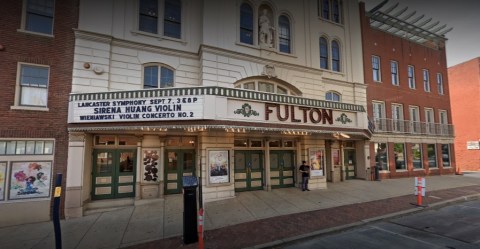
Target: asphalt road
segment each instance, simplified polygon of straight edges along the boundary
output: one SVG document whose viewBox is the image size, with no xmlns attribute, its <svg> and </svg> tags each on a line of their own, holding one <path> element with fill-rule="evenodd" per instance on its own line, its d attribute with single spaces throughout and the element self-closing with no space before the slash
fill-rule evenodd
<svg viewBox="0 0 480 249">
<path fill-rule="evenodd" d="M 381 249 L 401 249 L 417 249 L 444 248 L 451 249 L 480 249 L 480 200 L 466 202 L 453 204 L 442 208 L 428 210 L 418 213 L 385 221 L 372 223 L 341 232 L 333 234 L 304 239 L 275 247 L 285 249 L 308 249 L 312 248 L 321 249 Z"/>
</svg>

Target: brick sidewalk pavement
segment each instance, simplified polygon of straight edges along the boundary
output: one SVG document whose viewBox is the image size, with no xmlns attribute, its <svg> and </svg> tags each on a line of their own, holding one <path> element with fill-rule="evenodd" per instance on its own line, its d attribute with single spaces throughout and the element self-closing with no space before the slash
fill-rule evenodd
<svg viewBox="0 0 480 249">
<path fill-rule="evenodd" d="M 207 231 L 205 233 L 205 248 L 210 249 L 244 248 L 271 244 L 273 247 L 275 241 L 286 240 L 311 234 L 321 232 L 326 229 L 345 228 L 359 224 L 367 220 L 376 220 L 403 212 L 424 210 L 413 205 L 416 201 L 415 195 L 408 195 L 380 200 L 318 210 L 294 214 L 280 216 L 244 223 Z M 475 195 L 480 193 L 480 185 L 464 187 L 427 192 L 429 193 L 424 199 L 423 205 L 428 205 L 456 199 L 463 196 L 468 196 Z M 198 243 L 184 245 L 181 236 L 178 236 L 133 246 L 126 248 L 131 249 L 184 248 L 188 249 L 198 248 Z"/>
</svg>

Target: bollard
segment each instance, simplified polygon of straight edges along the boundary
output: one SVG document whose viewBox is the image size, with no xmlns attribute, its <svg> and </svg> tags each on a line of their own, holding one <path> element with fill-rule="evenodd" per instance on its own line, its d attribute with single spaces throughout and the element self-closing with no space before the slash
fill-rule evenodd
<svg viewBox="0 0 480 249">
<path fill-rule="evenodd" d="M 425 195 L 425 186 L 426 186 L 425 182 L 425 178 L 419 177 L 415 177 L 415 189 L 414 193 L 417 197 L 417 201 L 416 205 L 419 206 L 423 206 L 422 201 L 422 197 L 426 196 Z"/>
<path fill-rule="evenodd" d="M 204 211 L 203 208 L 201 208 L 199 209 L 198 230 L 198 248 L 200 249 L 204 249 L 203 232 L 204 215 Z"/>
<path fill-rule="evenodd" d="M 54 200 L 52 216 L 53 216 L 52 219 L 54 227 L 55 239 L 55 248 L 57 249 L 61 249 L 62 247 L 61 233 L 60 220 L 60 210 L 59 212 L 61 197 L 61 189 L 62 177 L 62 173 L 57 173 L 55 184 Z"/>
</svg>

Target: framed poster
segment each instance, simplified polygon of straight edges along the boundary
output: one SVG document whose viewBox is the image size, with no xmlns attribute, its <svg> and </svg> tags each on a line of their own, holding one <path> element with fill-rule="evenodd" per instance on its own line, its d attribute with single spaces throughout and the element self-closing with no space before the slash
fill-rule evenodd
<svg viewBox="0 0 480 249">
<path fill-rule="evenodd" d="M 210 150 L 208 153 L 208 173 L 209 183 L 226 183 L 230 182 L 229 156 L 229 150 Z"/>
<path fill-rule="evenodd" d="M 6 175 L 7 163 L 5 162 L 0 162 L 0 201 L 3 200 L 5 200 L 5 189 Z"/>
<path fill-rule="evenodd" d="M 159 168 L 160 150 L 158 149 L 145 149 L 143 150 L 142 151 L 142 181 L 150 183 L 154 183 L 159 181 L 160 180 L 159 173 Z"/>
<path fill-rule="evenodd" d="M 311 169 L 310 176 L 324 176 L 325 162 L 325 153 L 324 149 L 310 149 L 309 153 L 309 157 Z"/>
<path fill-rule="evenodd" d="M 34 162 L 12 162 L 11 165 L 9 191 L 9 199 L 14 200 L 18 199 L 41 198 L 50 197 L 52 161 L 36 161 Z"/>
</svg>

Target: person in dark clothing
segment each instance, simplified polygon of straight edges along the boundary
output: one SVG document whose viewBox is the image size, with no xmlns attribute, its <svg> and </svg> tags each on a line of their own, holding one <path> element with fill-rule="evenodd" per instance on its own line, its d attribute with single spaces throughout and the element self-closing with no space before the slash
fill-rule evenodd
<svg viewBox="0 0 480 249">
<path fill-rule="evenodd" d="M 306 164 L 306 161 L 302 161 L 302 165 L 299 168 L 300 172 L 302 172 L 302 191 L 310 191 L 308 188 L 308 183 L 310 172 L 310 166 Z"/>
</svg>

